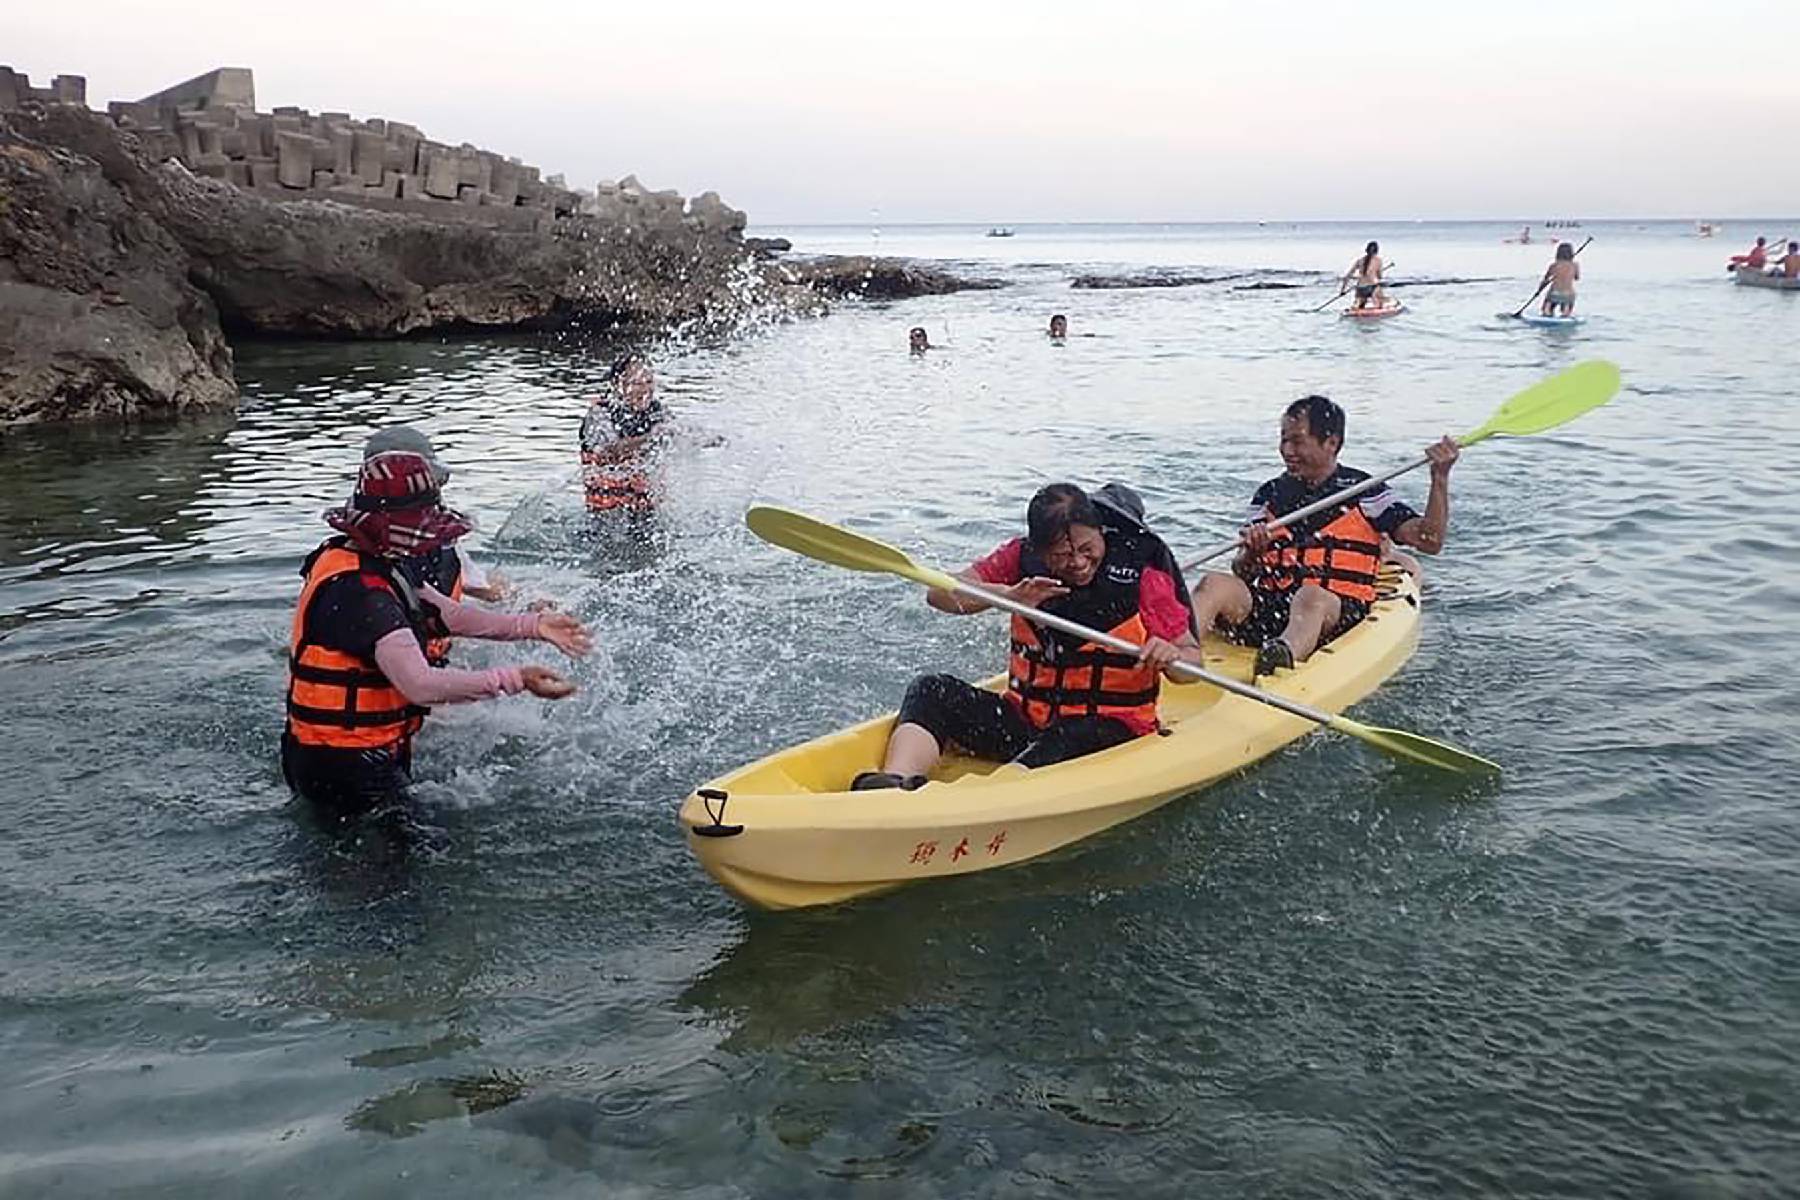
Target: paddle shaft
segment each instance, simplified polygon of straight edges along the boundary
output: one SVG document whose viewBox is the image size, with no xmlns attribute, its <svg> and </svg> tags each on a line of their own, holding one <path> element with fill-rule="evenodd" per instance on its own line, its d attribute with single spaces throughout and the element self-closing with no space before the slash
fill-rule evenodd
<svg viewBox="0 0 1800 1200">
<path fill-rule="evenodd" d="M 1021 603 L 952 577 L 957 592 L 1017 615 L 1030 621 L 1070 634 L 1123 653 L 1138 654 L 1142 646 Z M 1204 682 L 1228 692 L 1269 705 L 1318 724 L 1335 728 L 1340 719 L 1335 715 L 1280 697 L 1269 692 L 1211 672 L 1192 663 L 1177 661 L 1170 669 L 1194 681 Z"/>
<path fill-rule="evenodd" d="M 1429 463 L 1429 456 L 1421 458 L 1380 476 L 1371 477 L 1266 523 L 1271 530 L 1281 528 L 1332 507 Z M 1183 571 L 1191 571 L 1238 548 L 1242 540 L 1234 539 L 1216 547 L 1202 556 L 1182 564 Z M 1477 438 L 1460 444 L 1468 446 Z"/>
<path fill-rule="evenodd" d="M 1527 307 L 1531 305 L 1545 289 L 1550 281 L 1548 273 L 1544 279 L 1533 293 L 1512 315 L 1516 318 L 1521 316 Z M 1577 257 L 1592 241 L 1594 237 L 1590 236 L 1573 253 L 1572 258 Z"/>
</svg>

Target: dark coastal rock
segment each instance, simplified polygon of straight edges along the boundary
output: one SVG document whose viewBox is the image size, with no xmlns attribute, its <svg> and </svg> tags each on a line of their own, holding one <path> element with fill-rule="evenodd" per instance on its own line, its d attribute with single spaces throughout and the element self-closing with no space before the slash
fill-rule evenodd
<svg viewBox="0 0 1800 1200">
<path fill-rule="evenodd" d="M 889 300 L 973 290 L 990 290 L 1005 286 L 1003 281 L 959 275 L 937 266 L 906 259 L 865 256 L 814 256 L 802 259 L 785 261 L 773 270 L 780 281 L 809 289 L 820 296 L 832 298 L 854 296 L 870 299 Z"/>
<path fill-rule="evenodd" d="M 188 257 L 174 237 L 139 206 L 99 161 L 41 137 L 25 114 L 0 114 L 0 425 L 54 421 L 129 420 L 232 407 L 237 393 L 230 356 L 211 300 L 187 279 Z"/>
<path fill-rule="evenodd" d="M 533 227 L 501 226 L 315 200 L 280 202 L 148 157 L 134 133 L 80 106 L 51 104 L 0 115 L 0 361 L 0 422 L 95 419 L 177 414 L 194 408 L 229 407 L 237 395 L 224 331 L 295 336 L 394 337 L 417 331 L 590 325 L 661 330 L 673 326 L 729 326 L 763 303 L 811 303 L 814 294 L 758 272 L 741 238 L 744 216 L 709 193 L 690 204 L 622 185 L 610 199 L 624 217 L 568 216 Z"/>
<path fill-rule="evenodd" d="M 768 258 L 792 250 L 792 244 L 789 239 L 778 237 L 774 238 L 745 238 L 745 246 L 760 257 Z"/>
<path fill-rule="evenodd" d="M 140 211 L 168 230 L 188 256 L 190 277 L 211 296 L 227 329 L 236 332 L 311 336 L 390 337 L 428 329 L 533 327 L 574 322 L 658 327 L 703 319 L 724 319 L 743 307 L 741 280 L 747 255 L 738 232 L 740 215 L 710 196 L 687 214 L 633 204 L 637 219 L 617 222 L 579 215 L 558 220 L 542 231 L 436 218 L 416 212 L 390 212 L 320 200 L 275 202 L 215 179 L 194 176 L 177 164 L 154 165 L 144 158 L 132 135 L 80 108 L 52 107 L 42 117 L 43 137 L 98 160 Z"/>
</svg>

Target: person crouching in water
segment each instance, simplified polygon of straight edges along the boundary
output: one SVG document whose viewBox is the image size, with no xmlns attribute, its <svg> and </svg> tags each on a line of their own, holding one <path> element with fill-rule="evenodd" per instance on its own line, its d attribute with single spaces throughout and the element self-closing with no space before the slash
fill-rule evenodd
<svg viewBox="0 0 1800 1200">
<path fill-rule="evenodd" d="M 1254 672 L 1258 677 L 1306 661 L 1318 646 L 1345 634 L 1366 616 L 1377 596 L 1376 585 L 1384 537 L 1434 556 L 1442 550 L 1449 520 L 1448 478 L 1460 450 L 1448 436 L 1426 449 L 1432 481 L 1424 515 L 1417 514 L 1382 484 L 1289 526 L 1274 527 L 1279 518 L 1369 478 L 1367 473 L 1338 463 L 1346 426 L 1343 410 L 1326 397 L 1311 394 L 1288 405 L 1280 425 L 1280 453 L 1287 472 L 1262 484 L 1252 498 L 1250 524 L 1241 531 L 1241 548 L 1230 574 L 1206 573 L 1192 596 L 1201 638 L 1218 624 L 1229 641 L 1259 647 Z"/>
<path fill-rule="evenodd" d="M 1547 269 L 1540 286 L 1548 286 L 1541 308 L 1541 314 L 1547 317 L 1559 315 L 1572 317 L 1576 298 L 1576 283 L 1580 278 L 1580 265 L 1575 260 L 1575 250 L 1571 243 L 1563 242 L 1557 247 L 1554 260 Z"/>
<path fill-rule="evenodd" d="M 1008 690 L 990 692 L 943 673 L 917 678 L 905 695 L 879 771 L 860 773 L 851 783 L 853 790 L 922 786 L 947 746 L 954 745 L 978 758 L 1038 768 L 1108 748 L 1156 732 L 1159 680 L 1177 661 L 1202 662 L 1185 586 L 1169 549 L 1142 524 L 1142 504 L 1130 489 L 1110 484 L 1093 498 L 1071 483 L 1043 487 L 1028 504 L 1026 537 L 1011 539 L 958 576 L 1000 595 L 1138 644 L 1140 654 L 1127 655 L 1012 617 Z M 932 588 L 926 602 L 940 611 L 963 616 L 990 606 L 955 592 Z"/>
<path fill-rule="evenodd" d="M 579 437 L 586 505 L 593 512 L 622 509 L 633 514 L 649 513 L 657 501 L 657 489 L 652 458 L 666 435 L 668 412 L 656 398 L 656 381 L 649 361 L 641 355 L 630 351 L 615 360 L 607 372 L 607 391 L 593 401 L 582 422 Z"/>
<path fill-rule="evenodd" d="M 573 684 L 546 666 L 526 665 L 475 671 L 440 669 L 427 663 L 425 648 L 432 638 L 453 635 L 500 640 L 548 641 L 573 658 L 585 655 L 592 645 L 589 633 L 574 617 L 555 611 L 514 615 L 492 613 L 456 603 L 428 585 L 415 586 L 400 565 L 453 542 L 470 528 L 464 516 L 443 506 L 431 462 L 416 452 L 378 453 L 363 462 L 350 504 L 325 513 L 326 522 L 339 532 L 310 553 L 302 566 L 303 586 L 292 623 L 286 724 L 281 743 L 282 772 L 290 787 L 332 818 L 345 820 L 407 801 L 412 739 L 432 705 L 465 702 L 528 691 L 544 699 L 561 699 L 576 691 Z"/>
</svg>

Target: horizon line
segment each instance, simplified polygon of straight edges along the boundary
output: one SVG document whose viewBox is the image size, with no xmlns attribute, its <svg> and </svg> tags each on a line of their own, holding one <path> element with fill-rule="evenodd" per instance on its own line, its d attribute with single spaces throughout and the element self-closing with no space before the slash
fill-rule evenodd
<svg viewBox="0 0 1800 1200">
<path fill-rule="evenodd" d="M 916 228 L 978 226 L 1014 229 L 1036 226 L 1079 225 L 1253 225 L 1356 224 L 1495 224 L 1508 226 L 1579 227 L 1584 224 L 1661 223 L 1706 224 L 1722 226 L 1728 223 L 1789 223 L 1800 227 L 1800 214 L 1777 215 L 1755 214 L 1700 218 L 1681 216 L 1602 216 L 1575 218 L 1549 218 L 1530 221 L 1514 217 L 1410 217 L 1206 218 L 1043 218 L 997 222 L 987 219 L 964 219 L 750 220 L 750 226 L 832 228 L 909 227 Z"/>
</svg>

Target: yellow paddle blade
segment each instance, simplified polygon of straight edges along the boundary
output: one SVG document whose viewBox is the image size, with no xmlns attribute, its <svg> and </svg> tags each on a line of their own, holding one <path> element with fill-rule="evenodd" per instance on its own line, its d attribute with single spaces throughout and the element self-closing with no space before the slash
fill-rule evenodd
<svg viewBox="0 0 1800 1200">
<path fill-rule="evenodd" d="M 898 549 L 876 539 L 835 526 L 798 512 L 774 506 L 756 505 L 747 510 L 745 521 L 752 532 L 769 543 L 828 564 L 860 571 L 890 573 L 934 588 L 953 589 L 957 581 L 942 572 L 920 566 Z"/>
<path fill-rule="evenodd" d="M 1618 366 L 1603 360 L 1592 360 L 1572 367 L 1513 396 L 1480 427 L 1460 440 L 1461 445 L 1468 446 L 1493 435 L 1520 436 L 1534 434 L 1559 426 L 1608 401 L 1618 391 L 1621 381 Z"/>
<path fill-rule="evenodd" d="M 1436 768 L 1463 774 L 1499 774 L 1502 770 L 1499 764 L 1445 743 L 1401 730 L 1365 725 L 1343 716 L 1335 716 L 1329 723 L 1330 727 L 1359 739 L 1391 755 Z"/>
</svg>

